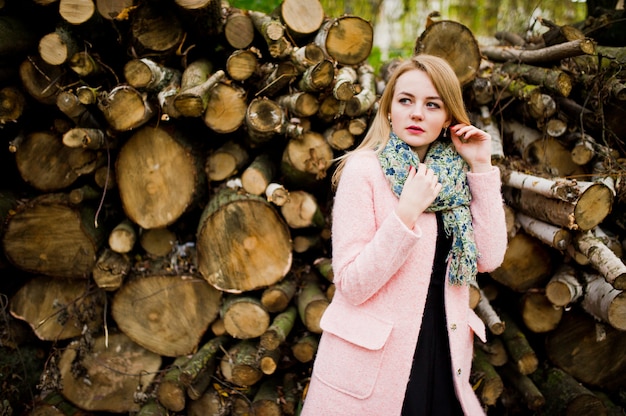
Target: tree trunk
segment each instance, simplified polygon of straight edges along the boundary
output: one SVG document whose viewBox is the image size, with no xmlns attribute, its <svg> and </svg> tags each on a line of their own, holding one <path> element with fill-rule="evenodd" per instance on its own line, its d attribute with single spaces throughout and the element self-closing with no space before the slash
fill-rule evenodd
<svg viewBox="0 0 626 416">
<path fill-rule="evenodd" d="M 589 258 L 591 264 L 604 276 L 605 280 L 616 288 L 620 290 L 626 289 L 626 266 L 621 259 L 616 256 L 614 252 L 609 249 L 601 240 L 588 233 L 580 233 L 573 242 L 579 251 Z"/>
<path fill-rule="evenodd" d="M 626 294 L 621 290 L 617 290 L 600 275 L 595 274 L 583 273 L 584 277 L 587 284 L 582 304 L 583 309 L 598 319 L 608 323 L 618 330 L 626 330 Z"/>
<path fill-rule="evenodd" d="M 264 290 L 261 296 L 261 302 L 270 313 L 282 312 L 286 310 L 294 297 L 298 288 L 296 279 L 289 275 L 287 275 L 284 279 L 270 286 Z"/>
<path fill-rule="evenodd" d="M 542 369 L 532 376 L 533 381 L 535 382 L 546 398 L 546 404 L 545 411 L 551 414 L 562 414 L 567 416 L 600 415 L 606 415 L 606 409 L 601 401 L 590 391 L 567 373 L 558 368 Z"/>
<path fill-rule="evenodd" d="M 179 412 L 185 409 L 186 402 L 186 398 L 184 385 L 180 381 L 181 368 L 190 358 L 183 356 L 176 358 L 168 370 L 166 371 L 158 385 L 157 392 L 157 398 L 159 403 L 168 410 L 175 412 Z"/>
<path fill-rule="evenodd" d="M 314 274 L 310 274 L 304 278 L 297 300 L 298 311 L 301 322 L 305 325 L 307 329 L 313 333 L 320 334 L 322 330 L 319 323 L 324 312 L 329 305 L 329 301 L 319 286 L 319 282 Z"/>
<path fill-rule="evenodd" d="M 493 366 L 488 360 L 484 351 L 476 348 L 472 364 L 472 372 L 470 376 L 470 381 L 473 385 L 477 386 L 476 393 L 479 396 L 481 403 L 487 406 L 494 406 L 503 391 L 504 387 L 502 380 L 500 376 Z"/>
<path fill-rule="evenodd" d="M 545 397 L 529 376 L 522 374 L 513 366 L 509 364 L 506 364 L 499 369 L 499 372 L 507 383 L 509 385 L 516 389 L 523 399 L 526 404 L 527 408 L 533 411 L 541 411 L 545 404 Z"/>
</svg>

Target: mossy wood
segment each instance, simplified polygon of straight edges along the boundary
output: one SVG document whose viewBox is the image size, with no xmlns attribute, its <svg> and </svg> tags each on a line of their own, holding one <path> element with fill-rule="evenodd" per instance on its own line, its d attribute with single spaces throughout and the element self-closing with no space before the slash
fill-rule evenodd
<svg viewBox="0 0 626 416">
<path fill-rule="evenodd" d="M 224 378 L 228 381 L 238 386 L 245 387 L 253 386 L 263 377 L 263 373 L 261 372 L 257 358 L 258 352 L 255 341 L 251 340 L 242 340 L 229 348 L 224 354 L 220 362 L 220 370 Z"/>
<path fill-rule="evenodd" d="M 252 403 L 253 414 L 257 416 L 281 416 L 282 414 L 280 399 L 280 392 L 278 388 L 280 384 L 277 376 L 271 376 L 263 379 L 258 390 L 254 396 Z"/>
<path fill-rule="evenodd" d="M 544 407 L 546 398 L 529 376 L 520 373 L 511 363 L 507 363 L 499 368 L 498 371 L 501 375 L 506 385 L 510 386 L 516 390 L 522 398 L 527 408 L 534 411 L 538 411 Z"/>
<path fill-rule="evenodd" d="M 291 275 L 287 275 L 284 279 L 264 289 L 261 295 L 261 302 L 270 313 L 275 313 L 284 311 L 288 307 L 296 293 L 298 286 L 297 281 Z"/>
<path fill-rule="evenodd" d="M 530 376 L 530 377 L 546 398 L 545 406 L 541 409 L 549 414 L 560 414 L 570 416 L 579 416 L 590 415 L 607 416 L 606 408 L 601 400 L 597 397 L 586 387 L 568 373 L 557 367 L 538 368 L 538 371 Z"/>
<path fill-rule="evenodd" d="M 260 337 L 260 346 L 269 350 L 276 350 L 281 344 L 285 342 L 296 322 L 297 314 L 297 308 L 293 305 L 292 305 L 284 311 L 276 315 L 267 329 Z"/>
<path fill-rule="evenodd" d="M 501 336 L 508 352 L 511 358 L 511 362 L 521 374 L 528 375 L 533 373 L 538 367 L 539 363 L 539 359 L 525 334 L 520 327 L 508 313 L 504 312 L 501 315 L 505 323 L 505 329 Z"/>
<path fill-rule="evenodd" d="M 228 336 L 216 336 L 205 343 L 195 352 L 191 356 L 181 367 L 179 379 L 183 385 L 188 386 L 192 385 L 203 373 L 207 373 L 214 374 L 217 364 L 217 359 L 228 346 L 231 340 Z"/>
<path fill-rule="evenodd" d="M 308 274 L 303 280 L 298 294 L 296 299 L 299 317 L 301 321 L 309 331 L 315 334 L 319 334 L 323 331 L 320 326 L 320 321 L 323 314 L 330 302 L 322 290 L 319 280 L 312 274 Z"/>
<path fill-rule="evenodd" d="M 476 388 L 475 390 L 482 403 L 488 406 L 492 406 L 496 404 L 504 389 L 504 384 L 499 374 L 494 367 L 488 360 L 486 353 L 480 349 L 476 349 L 472 363 L 472 372 L 470 376 L 470 381 Z"/>
<path fill-rule="evenodd" d="M 159 403 L 168 410 L 174 412 L 179 412 L 185 409 L 186 401 L 186 394 L 185 387 L 180 380 L 181 368 L 189 360 L 189 356 L 181 356 L 176 358 L 172 364 L 165 371 L 156 389 L 156 395 Z"/>
</svg>

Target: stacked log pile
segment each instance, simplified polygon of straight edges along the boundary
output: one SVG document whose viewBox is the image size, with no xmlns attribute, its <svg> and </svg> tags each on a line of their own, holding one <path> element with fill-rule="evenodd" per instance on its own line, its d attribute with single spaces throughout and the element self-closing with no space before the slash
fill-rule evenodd
<svg viewBox="0 0 626 416">
<path fill-rule="evenodd" d="M 5 146 L 1 161 L 7 166 L 0 191 L 3 314 L 0 338 L 4 356 L 23 363 L 22 355 L 36 345 L 40 360 L 14 371 L 39 371 L 37 386 L 17 387 L 19 377 L 3 380 L 4 414 L 11 414 L 9 404 L 33 415 L 117 413 L 211 415 L 296 415 L 306 388 L 321 331 L 319 320 L 333 295 L 330 230 L 332 159 L 355 146 L 366 130 L 393 61 L 376 74 L 368 62 L 374 33 L 370 23 L 355 15 L 330 17 L 315 0 L 284 0 L 273 13 L 243 10 L 215 0 L 108 1 L 92 0 L 35 0 L 0 3 L 0 130 Z M 493 160 L 502 171 L 510 237 L 504 264 L 473 287 L 472 306 L 489 327 L 489 342 L 477 343 L 472 380 L 486 409 L 492 414 L 620 414 L 625 404 L 626 270 L 622 258 L 622 235 L 625 231 L 623 172 L 624 49 L 599 45 L 576 29 L 544 22 L 551 28 L 541 39 L 525 39 L 510 33 L 498 33 L 499 44 L 479 46 L 463 25 L 443 20 L 430 22 L 415 43 L 415 52 L 443 53 L 457 68 L 474 121 L 494 136 Z"/>
</svg>

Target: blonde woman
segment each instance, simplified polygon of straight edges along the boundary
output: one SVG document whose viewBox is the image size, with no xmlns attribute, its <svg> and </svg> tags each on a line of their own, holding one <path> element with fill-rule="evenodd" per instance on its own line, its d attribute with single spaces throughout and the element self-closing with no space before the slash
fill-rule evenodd
<svg viewBox="0 0 626 416">
<path fill-rule="evenodd" d="M 397 66 L 381 97 L 377 113 L 363 142 L 340 160 L 333 181 L 336 191 L 333 209 L 332 248 L 335 294 L 321 321 L 323 332 L 301 416 L 342 415 L 350 416 L 441 415 L 482 415 L 484 411 L 469 382 L 475 334 L 484 341 L 485 325 L 469 307 L 469 284 L 475 280 L 477 272 L 489 272 L 502 264 L 507 242 L 499 169 L 491 165 L 491 138 L 487 133 L 471 125 L 463 103 L 461 87 L 455 74 L 444 59 L 428 55 L 417 55 Z"/>
</svg>

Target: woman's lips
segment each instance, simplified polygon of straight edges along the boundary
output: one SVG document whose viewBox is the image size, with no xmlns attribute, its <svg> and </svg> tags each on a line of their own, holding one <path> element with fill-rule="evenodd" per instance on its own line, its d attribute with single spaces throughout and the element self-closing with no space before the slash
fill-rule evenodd
<svg viewBox="0 0 626 416">
<path fill-rule="evenodd" d="M 421 127 L 415 126 L 411 126 L 407 128 L 408 131 L 415 134 L 416 133 L 423 133 L 424 131 Z"/>
</svg>

